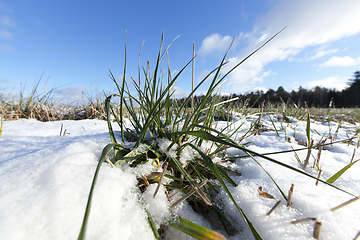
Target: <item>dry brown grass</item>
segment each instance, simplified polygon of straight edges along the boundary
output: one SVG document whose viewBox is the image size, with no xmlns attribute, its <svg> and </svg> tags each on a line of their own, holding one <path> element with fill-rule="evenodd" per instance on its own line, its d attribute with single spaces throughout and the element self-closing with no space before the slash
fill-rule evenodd
<svg viewBox="0 0 360 240">
<path fill-rule="evenodd" d="M 15 104 L 7 102 L 1 101 L 0 104 L 0 113 L 4 121 L 16 120 L 21 118 L 34 119 L 45 122 L 47 121 L 70 120 L 95 119 L 106 120 L 106 115 L 104 103 L 100 101 L 76 106 L 62 104 L 49 106 L 44 104 L 40 102 L 31 102 L 25 106 L 19 104 Z M 120 111 L 119 107 L 115 104 L 113 107 L 114 111 L 118 114 Z M 123 110 L 123 113 L 126 117 L 128 114 L 126 110 Z"/>
</svg>

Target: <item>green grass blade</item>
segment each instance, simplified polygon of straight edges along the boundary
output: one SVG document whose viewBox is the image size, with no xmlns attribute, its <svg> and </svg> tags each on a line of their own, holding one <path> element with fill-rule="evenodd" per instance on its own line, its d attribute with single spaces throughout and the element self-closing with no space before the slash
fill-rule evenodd
<svg viewBox="0 0 360 240">
<path fill-rule="evenodd" d="M 208 156 L 191 143 L 188 143 L 191 147 L 197 151 L 206 163 L 209 168 L 211 169 L 212 173 L 217 179 L 223 187 L 226 192 L 236 207 L 251 231 L 254 237 L 258 240 L 262 239 L 262 238 L 245 213 L 236 202 L 231 193 L 224 182 L 218 169 L 209 156 Z"/>
<path fill-rule="evenodd" d="M 186 219 L 179 217 L 180 218 L 176 221 L 172 223 L 170 223 L 171 226 L 196 239 L 201 240 L 225 240 L 226 238 L 221 234 L 201 226 L 190 221 Z"/>
<path fill-rule="evenodd" d="M 130 164 L 141 157 L 153 147 L 154 147 L 155 144 L 149 145 L 144 143 L 137 148 L 135 148 L 124 156 L 123 158 L 117 160 L 114 165 L 117 165 L 126 162 Z"/>
<path fill-rule="evenodd" d="M 86 208 L 84 216 L 83 221 L 78 238 L 78 240 L 84 240 L 85 238 L 87 225 L 90 212 L 91 208 L 91 205 L 93 194 L 95 187 L 100 168 L 107 154 L 110 150 L 111 148 L 118 147 L 125 148 L 121 145 L 116 143 L 113 143 L 106 145 L 102 152 L 101 156 L 96 169 L 93 179 L 89 194 Z"/>
<path fill-rule="evenodd" d="M 229 175 L 226 171 L 226 170 L 231 171 L 227 169 L 224 166 L 216 164 L 216 168 L 217 167 L 219 171 L 221 176 L 229 183 L 235 187 L 239 186 L 234 181 Z M 199 163 L 198 164 L 209 172 L 211 172 L 211 169 L 207 166 L 206 162 L 202 162 L 205 164 Z M 184 146 L 187 146 L 187 144 L 184 144 Z M 210 158 L 210 155 L 209 156 Z"/>
<path fill-rule="evenodd" d="M 111 102 L 110 102 L 112 97 L 116 96 L 120 96 L 116 94 L 114 94 L 109 96 L 108 96 L 105 101 L 105 109 L 107 117 L 108 131 L 109 129 L 110 138 L 112 143 L 117 143 L 114 133 L 111 123 L 111 110 L 110 108 Z M 123 133 L 122 131 L 121 133 Z"/>
<path fill-rule="evenodd" d="M 184 176 L 192 187 L 195 188 L 197 187 L 197 185 L 192 178 L 188 173 L 183 167 L 179 161 L 175 158 L 174 157 L 170 157 L 172 161 L 175 165 L 176 169 Z"/>
<path fill-rule="evenodd" d="M 150 214 L 146 208 L 144 206 L 144 209 L 147 215 L 147 220 L 150 227 L 154 235 L 155 239 L 159 240 L 161 239 L 157 229 L 151 215 Z"/>
<path fill-rule="evenodd" d="M 357 162 L 360 160 L 360 159 L 358 160 L 357 160 L 347 165 L 331 177 L 325 182 L 327 182 L 332 184 L 335 181 L 347 170 Z"/>
<path fill-rule="evenodd" d="M 251 158 L 256 162 L 269 177 L 276 186 L 286 201 L 288 200 L 288 197 L 287 196 L 277 183 L 272 177 L 270 173 L 261 165 L 259 161 L 256 160 L 256 158 L 254 158 L 254 156 L 249 153 L 248 153 Z"/>
<path fill-rule="evenodd" d="M 110 138 L 112 143 L 115 144 L 117 143 L 116 139 L 111 123 L 110 117 L 111 109 L 111 105 L 110 101 L 113 96 L 120 96 L 116 94 L 114 94 L 109 96 L 108 96 L 105 101 L 105 109 L 107 117 L 107 121 Z M 116 160 L 122 157 L 121 149 L 122 150 L 126 149 L 121 145 L 119 144 L 115 146 L 114 145 L 115 158 Z M 123 133 L 122 131 L 122 135 L 124 135 Z"/>
<path fill-rule="evenodd" d="M 181 113 L 185 112 L 186 107 L 190 100 L 192 95 L 196 92 L 199 87 L 219 68 L 222 66 L 219 66 L 206 75 L 200 82 L 190 93 L 186 99 L 181 105 L 179 108 L 177 113 L 175 117 L 174 123 L 176 124 L 181 121 L 180 115 L 181 115 Z M 201 109 L 197 107 L 193 113 L 193 114 Z M 188 63 L 188 64 L 193 61 L 193 59 Z M 180 120 L 177 119 L 179 119 L 180 117 Z"/>
<path fill-rule="evenodd" d="M 196 201 L 204 207 L 212 211 L 217 214 L 225 229 L 229 235 L 234 236 L 237 231 L 233 225 L 226 217 L 220 208 L 215 205 L 211 205 L 211 206 L 207 204 L 201 199 L 195 195 L 191 195 L 191 198 Z M 170 185 L 171 187 L 176 188 L 180 190 L 185 194 L 187 194 L 190 190 L 175 182 L 171 182 Z M 210 182 L 206 182 L 214 191 L 218 193 L 218 192 L 215 187 L 210 184 Z M 180 180 L 182 179 L 177 179 L 172 177 L 169 178 L 176 180 Z"/>
<path fill-rule="evenodd" d="M 120 88 L 115 78 L 110 70 L 109 70 L 112 81 L 113 80 L 117 87 L 120 95 L 118 95 L 120 98 L 120 112 L 119 114 L 121 118 L 123 115 L 123 104 L 125 85 L 126 82 L 125 81 L 126 63 L 126 47 L 125 50 L 125 61 L 123 77 L 122 84 Z M 121 131 L 121 133 L 123 133 L 124 125 L 122 121 L 121 121 L 117 123 L 121 124 L 120 125 Z M 125 135 L 121 134 L 122 140 L 124 143 L 124 136 Z"/>
<path fill-rule="evenodd" d="M 142 205 L 142 209 L 144 210 L 146 214 L 146 218 L 149 225 L 154 235 L 154 238 L 158 240 L 160 240 L 161 239 L 154 222 L 151 215 L 147 209 L 146 207 L 146 203 L 142 197 L 141 193 L 139 189 L 140 188 L 137 188 L 137 192 L 138 198 L 139 203 Z"/>
<path fill-rule="evenodd" d="M 304 147 L 302 148 L 287 150 L 280 151 L 274 152 L 262 153 L 262 155 L 272 155 L 284 153 L 294 152 L 308 150 L 308 147 Z M 317 147 L 324 146 L 332 145 L 336 143 L 346 143 L 352 139 L 350 138 L 351 139 L 343 140 L 342 140 L 331 142 L 328 143 L 315 146 L 313 146 L 313 148 Z M 238 158 L 243 158 L 248 156 L 238 156 L 240 157 L 235 157 Z M 301 163 L 300 159 L 299 162 Z"/>
<path fill-rule="evenodd" d="M 221 143 L 230 147 L 233 147 L 241 150 L 245 152 L 245 153 L 249 153 L 255 156 L 257 156 L 289 169 L 316 180 L 318 180 L 323 183 L 336 189 L 348 194 L 352 196 L 357 196 L 344 190 L 323 180 L 317 178 L 317 177 L 313 176 L 306 172 L 299 169 L 283 163 L 279 161 L 262 154 L 255 152 L 235 143 L 234 140 L 217 137 L 207 132 L 203 131 L 188 131 L 190 132 L 180 133 L 173 133 L 176 134 L 185 134 L 203 138 L 205 140 Z M 212 131 L 217 132 L 217 133 L 221 134 L 221 133 L 215 130 Z"/>
<path fill-rule="evenodd" d="M 278 137 L 280 137 L 274 122 L 270 116 L 269 114 L 268 116 L 271 122 Z"/>
</svg>

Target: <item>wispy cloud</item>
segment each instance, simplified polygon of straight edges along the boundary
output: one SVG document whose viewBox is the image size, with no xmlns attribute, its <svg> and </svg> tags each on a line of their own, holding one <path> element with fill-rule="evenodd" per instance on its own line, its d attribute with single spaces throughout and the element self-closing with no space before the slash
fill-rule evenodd
<svg viewBox="0 0 360 240">
<path fill-rule="evenodd" d="M 0 44 L 0 51 L 6 52 L 10 52 L 14 50 L 9 46 L 5 44 Z"/>
<path fill-rule="evenodd" d="M 13 35 L 8 29 L 16 26 L 15 22 L 8 17 L 4 15 L 0 15 L 0 39 L 3 39 L 8 40 L 13 38 Z M 3 44 L 0 44 L 0 51 L 3 52 L 10 52 L 14 50 L 8 45 L 6 44 L 1 43 Z M 0 10 L 1 8 L 1 3 L 0 5 Z"/>
<path fill-rule="evenodd" d="M 7 27 L 13 27 L 15 26 L 15 22 L 10 19 L 9 17 L 2 15 L 0 15 L 0 25 Z"/>
<path fill-rule="evenodd" d="M 13 34 L 8 31 L 4 29 L 0 29 L 0 38 L 5 39 L 11 39 L 13 36 Z"/>
<path fill-rule="evenodd" d="M 258 82 L 261 82 L 266 75 L 264 67 L 270 63 L 276 61 L 288 60 L 301 52 L 306 51 L 308 47 L 328 45 L 337 40 L 360 33 L 360 2 L 357 0 L 349 0 L 346 3 L 334 0 L 320 0 L 316 1 L 308 0 L 297 1 L 279 0 L 274 8 L 257 21 L 252 32 L 240 34 L 240 39 L 245 36 L 249 43 L 246 48 L 237 53 L 232 59 L 233 65 L 250 53 L 272 35 L 277 32 L 285 26 L 289 26 L 281 34 L 253 56 L 239 68 L 234 71 L 229 78 L 227 85 L 243 87 L 246 85 L 254 85 Z M 204 40 L 204 52 L 210 52 L 216 48 L 216 42 L 220 43 L 225 42 L 220 40 L 228 38 L 218 35 L 211 35 Z M 314 57 L 328 54 L 331 52 L 325 51 Z"/>
<path fill-rule="evenodd" d="M 5 4 L 6 3 L 0 2 L 0 10 L 7 12 L 12 12 L 12 9 Z"/>
<path fill-rule="evenodd" d="M 227 50 L 233 38 L 229 36 L 224 36 L 224 37 L 219 34 L 212 34 L 204 39 L 202 42 L 200 49 L 198 51 L 199 56 L 204 57 L 211 55 L 220 53 L 223 54 L 223 52 Z"/>
<path fill-rule="evenodd" d="M 4 78 L 5 79 L 0 79 L 0 83 L 3 84 L 8 84 L 11 82 L 9 80 Z M 0 91 L 5 89 L 3 88 L 3 86 L 1 89 L 0 87 Z"/>
<path fill-rule="evenodd" d="M 326 55 L 333 54 L 331 53 L 335 53 L 339 50 L 337 49 L 333 49 L 329 50 L 323 50 L 319 51 L 313 56 L 308 59 L 309 60 L 314 60 L 322 57 Z"/>
<path fill-rule="evenodd" d="M 333 57 L 332 57 L 327 61 L 319 65 L 321 67 L 343 67 L 354 66 L 360 64 L 360 57 L 359 57 L 355 59 L 348 56 L 341 57 L 335 56 Z"/>
</svg>

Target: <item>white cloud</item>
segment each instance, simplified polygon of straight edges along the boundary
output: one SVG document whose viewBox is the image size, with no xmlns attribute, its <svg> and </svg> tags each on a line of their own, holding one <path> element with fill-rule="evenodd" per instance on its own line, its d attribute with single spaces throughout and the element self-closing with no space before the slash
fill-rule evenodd
<svg viewBox="0 0 360 240">
<path fill-rule="evenodd" d="M 199 56 L 203 57 L 215 54 L 220 52 L 223 54 L 229 47 L 231 43 L 233 38 L 229 36 L 225 36 L 223 37 L 219 34 L 212 34 L 204 39 L 202 42 L 200 49 L 198 51 Z"/>
<path fill-rule="evenodd" d="M 258 28 L 262 29 L 266 32 L 275 32 L 286 25 L 288 28 L 281 36 L 281 42 L 286 45 L 282 47 L 289 47 L 302 48 L 308 46 L 312 46 L 326 43 L 359 33 L 360 31 L 360 15 L 358 14 L 360 10 L 360 2 L 357 0 L 350 0 L 345 3 L 335 0 L 322 0 L 314 1 L 310 0 L 294 1 L 280 0 L 276 6 L 258 23 Z"/>
<path fill-rule="evenodd" d="M 307 82 L 303 85 L 301 86 L 307 89 L 312 89 L 317 86 L 329 89 L 335 89 L 339 91 L 340 91 L 348 87 L 347 82 L 349 81 L 346 79 L 342 79 L 337 76 L 333 76 L 335 77 L 329 77 L 324 79 Z"/>
<path fill-rule="evenodd" d="M 87 99 L 84 95 L 84 94 L 86 91 L 87 90 L 83 87 L 63 87 L 65 88 L 60 88 L 55 90 L 54 93 L 54 100 L 56 101 L 60 101 L 63 103 L 69 104 L 74 102 L 83 101 L 87 101 Z"/>
<path fill-rule="evenodd" d="M 179 71 L 175 69 L 176 70 L 172 70 L 171 72 L 171 76 L 174 78 L 176 75 L 177 73 L 178 75 Z"/>
<path fill-rule="evenodd" d="M 232 96 L 233 93 L 223 91 L 221 88 L 219 92 L 215 92 L 216 94 L 220 94 L 222 96 Z"/>
<path fill-rule="evenodd" d="M 313 56 L 308 59 L 309 60 L 314 60 L 318 58 L 322 57 L 329 54 L 335 53 L 339 50 L 337 49 L 332 49 L 330 50 L 323 50 L 319 51 Z"/>
<path fill-rule="evenodd" d="M 237 41 L 241 40 L 245 36 L 249 42 L 248 46 L 232 58 L 238 60 L 242 59 L 262 44 L 267 38 L 286 26 L 286 29 L 266 46 L 250 58 L 231 75 L 227 84 L 242 87 L 260 82 L 264 77 L 264 67 L 271 62 L 277 61 L 288 60 L 304 50 L 308 47 L 328 45 L 337 40 L 360 33 L 360 1 L 356 0 L 350 0 L 345 3 L 337 0 L 319 0 L 315 1 L 309 0 L 296 1 L 278 0 L 274 8 L 256 22 L 253 32 L 247 33 L 241 33 Z M 330 52 L 324 51 L 317 56 L 329 54 Z"/>
<path fill-rule="evenodd" d="M 264 87 L 256 87 L 251 90 L 252 92 L 261 91 L 265 93 L 266 93 L 268 89 L 267 89 Z"/>
<path fill-rule="evenodd" d="M 176 97 L 174 98 L 181 98 L 188 97 L 190 93 L 191 92 L 185 91 L 183 91 L 185 90 L 179 87 L 175 86 L 173 89 L 175 90 L 174 96 Z M 196 94 L 197 96 L 197 93 Z"/>
<path fill-rule="evenodd" d="M 339 57 L 336 56 L 332 57 L 327 61 L 319 65 L 321 67 L 334 67 L 338 66 L 341 67 L 354 66 L 360 64 L 360 57 L 359 57 L 355 59 L 348 56 L 343 57 Z"/>
</svg>

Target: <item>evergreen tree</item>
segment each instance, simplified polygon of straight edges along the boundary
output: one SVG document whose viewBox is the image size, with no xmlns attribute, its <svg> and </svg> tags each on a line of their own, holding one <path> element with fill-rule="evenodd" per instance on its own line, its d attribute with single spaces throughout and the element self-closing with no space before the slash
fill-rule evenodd
<svg viewBox="0 0 360 240">
<path fill-rule="evenodd" d="M 360 95 L 359 97 L 360 91 L 360 71 L 356 71 L 354 74 L 354 78 L 352 79 L 350 79 L 349 85 L 350 85 L 348 90 L 349 90 L 348 100 L 350 100 L 350 106 L 352 107 L 356 107 L 360 106 Z"/>
</svg>

